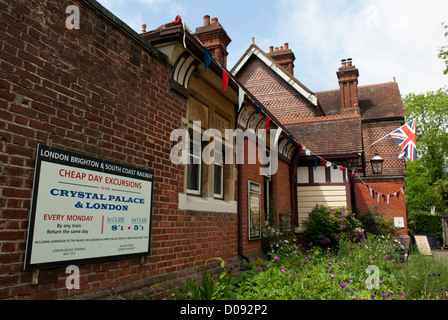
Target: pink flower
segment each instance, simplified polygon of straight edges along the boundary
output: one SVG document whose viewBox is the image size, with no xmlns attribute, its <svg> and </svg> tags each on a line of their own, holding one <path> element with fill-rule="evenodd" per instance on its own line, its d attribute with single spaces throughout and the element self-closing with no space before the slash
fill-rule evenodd
<svg viewBox="0 0 448 320">
<path fill-rule="evenodd" d="M 342 289 L 343 288 L 346 286 L 345 283 L 339 283 L 339 285 Z"/>
<path fill-rule="evenodd" d="M 333 275 L 330 275 L 330 278 L 333 279 L 335 278 L 335 275 L 331 274 Z"/>
</svg>

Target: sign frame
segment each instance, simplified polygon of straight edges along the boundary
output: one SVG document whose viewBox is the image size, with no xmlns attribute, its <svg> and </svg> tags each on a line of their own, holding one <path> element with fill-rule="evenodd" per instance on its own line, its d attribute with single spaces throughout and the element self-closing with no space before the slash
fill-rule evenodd
<svg viewBox="0 0 448 320">
<path fill-rule="evenodd" d="M 257 240 L 261 239 L 261 184 L 252 181 L 248 181 L 248 240 Z"/>
<path fill-rule="evenodd" d="M 24 270 L 33 270 L 83 264 L 122 260 L 150 255 L 153 203 L 154 171 L 130 166 L 81 154 L 39 144 L 37 149 L 34 178 L 25 255 Z M 130 238 L 142 238 L 146 240 L 136 240 L 137 249 L 129 244 L 120 246 L 121 253 L 96 255 L 79 258 L 75 257 L 71 258 L 55 259 L 50 261 L 40 262 L 32 262 L 33 253 L 40 252 L 42 246 L 38 246 L 34 241 L 43 232 L 37 228 L 42 228 L 42 222 L 38 221 L 41 217 L 42 213 L 37 211 L 38 209 L 39 201 L 44 202 L 45 198 L 43 195 L 39 195 L 39 187 L 48 183 L 42 173 L 43 168 L 50 168 L 45 170 L 50 171 L 52 166 L 57 167 L 65 166 L 68 170 L 72 169 L 80 174 L 82 171 L 96 173 L 100 176 L 107 177 L 104 181 L 109 178 L 111 188 L 103 188 L 106 190 L 116 190 L 109 193 L 109 199 L 113 197 L 110 193 L 115 193 L 122 192 L 129 195 L 136 194 L 135 198 L 129 197 L 129 199 L 135 199 L 127 205 L 132 207 L 130 212 L 136 212 L 143 213 L 148 220 L 139 217 L 132 221 L 144 221 L 140 224 L 129 223 L 134 224 L 132 229 L 141 237 L 129 237 Z M 142 189 L 149 193 L 140 195 L 141 199 L 137 198 L 137 192 L 126 191 L 118 189 L 110 189 L 114 187 L 119 188 L 112 183 L 118 181 L 113 177 L 122 178 L 120 181 L 129 181 L 119 187 L 122 189 L 133 186 L 142 186 Z M 81 183 L 74 180 L 72 184 L 74 188 L 99 188 L 96 186 L 87 186 L 81 179 Z M 105 223 L 103 214 L 102 219 L 101 235 L 103 232 L 103 227 Z M 94 163 L 99 166 L 89 166 L 85 163 Z M 106 200 L 108 196 L 103 194 L 101 200 Z M 95 248 L 96 251 L 106 252 L 106 250 Z M 59 197 L 68 202 L 70 198 Z M 102 213 L 107 215 L 109 211 L 105 209 Z M 119 226 L 122 221 L 120 219 L 115 225 Z M 71 212 L 78 212 L 73 207 Z M 82 215 L 83 210 L 79 210 L 79 215 Z M 64 212 L 65 208 L 60 208 L 61 212 Z M 88 241 L 92 239 L 87 238 L 82 240 Z M 141 209 L 136 205 L 142 204 Z M 70 183 L 65 182 L 65 185 L 70 185 Z M 121 242 L 114 239 L 118 244 Z M 68 234 L 67 239 L 71 238 Z M 53 190 L 62 190 L 54 188 Z M 88 229 L 86 234 L 90 233 Z M 107 246 L 107 237 L 105 243 Z M 63 222 L 64 218 L 59 221 Z M 124 195 L 121 199 L 125 199 Z M 96 213 L 92 213 L 94 217 Z M 79 223 L 75 225 L 83 225 Z M 130 243 L 129 239 L 126 243 Z"/>
<path fill-rule="evenodd" d="M 432 250 L 431 250 L 428 239 L 426 235 L 414 235 L 415 242 L 420 253 L 427 256 L 433 256 Z"/>
</svg>

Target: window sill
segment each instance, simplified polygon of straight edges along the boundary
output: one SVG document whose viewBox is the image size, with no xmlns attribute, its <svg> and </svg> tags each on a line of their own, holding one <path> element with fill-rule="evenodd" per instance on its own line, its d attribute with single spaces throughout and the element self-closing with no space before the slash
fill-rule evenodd
<svg viewBox="0 0 448 320">
<path fill-rule="evenodd" d="M 237 201 L 228 201 L 217 199 L 209 198 L 205 198 L 196 196 L 188 195 L 184 193 L 179 193 L 179 202 L 178 209 L 182 210 L 186 210 L 212 212 L 233 213 L 237 213 Z"/>
</svg>

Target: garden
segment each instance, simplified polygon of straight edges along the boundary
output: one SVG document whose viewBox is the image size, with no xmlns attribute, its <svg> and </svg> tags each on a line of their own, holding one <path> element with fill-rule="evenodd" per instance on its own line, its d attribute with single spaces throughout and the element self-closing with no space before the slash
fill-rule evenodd
<svg viewBox="0 0 448 320">
<path fill-rule="evenodd" d="M 448 300 L 448 260 L 435 256 L 424 256 L 411 246 L 408 258 L 403 260 L 400 254 L 405 248 L 390 234 L 391 230 L 389 221 L 373 213 L 363 217 L 359 217 L 343 208 L 331 208 L 316 205 L 306 224 L 306 233 L 299 239 L 291 233 L 280 230 L 275 224 L 268 223 L 264 226 L 262 240 L 265 257 L 248 262 L 244 261 L 240 267 L 236 268 L 219 258 L 208 260 L 202 268 L 198 268 L 198 274 L 186 280 L 182 285 L 173 287 L 166 291 L 167 299 L 178 300 L 409 300 Z M 209 266 L 219 261 L 222 272 L 214 276 Z"/>
</svg>

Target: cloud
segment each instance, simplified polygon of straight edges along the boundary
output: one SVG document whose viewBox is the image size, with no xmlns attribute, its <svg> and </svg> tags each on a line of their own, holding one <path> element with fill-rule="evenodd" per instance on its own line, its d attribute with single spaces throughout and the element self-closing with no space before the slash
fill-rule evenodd
<svg viewBox="0 0 448 320">
<path fill-rule="evenodd" d="M 360 85 L 391 81 L 396 77 L 401 89 L 402 93 L 436 90 L 447 83 L 447 77 L 443 75 L 443 61 L 437 58 L 438 48 L 448 41 L 443 37 L 442 22 L 448 20 L 445 15 L 448 10 L 448 2 L 435 0 L 422 1 L 418 0 L 365 0 L 356 2 L 350 1 L 328 1 L 322 0 L 306 1 L 280 0 L 279 4 L 281 9 L 276 31 L 284 37 L 289 37 L 288 41 L 296 56 L 296 76 L 306 84 L 308 79 L 312 90 L 323 90 L 337 88 L 337 81 L 335 73 L 340 64 L 341 59 L 351 57 L 360 71 Z"/>
</svg>

